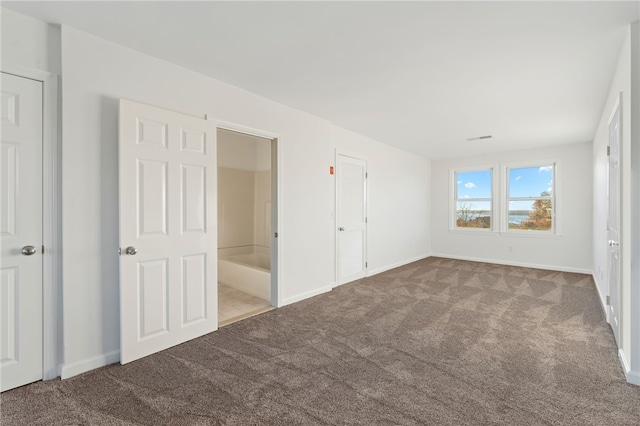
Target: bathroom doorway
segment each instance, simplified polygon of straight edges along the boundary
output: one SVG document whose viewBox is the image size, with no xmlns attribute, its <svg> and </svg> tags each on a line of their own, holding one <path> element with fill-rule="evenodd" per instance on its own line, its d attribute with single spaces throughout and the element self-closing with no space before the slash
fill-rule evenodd
<svg viewBox="0 0 640 426">
<path fill-rule="evenodd" d="M 217 132 L 218 192 L 218 322 L 220 327 L 272 309 L 277 303 L 277 209 L 277 140 L 226 129 L 218 128 Z"/>
</svg>

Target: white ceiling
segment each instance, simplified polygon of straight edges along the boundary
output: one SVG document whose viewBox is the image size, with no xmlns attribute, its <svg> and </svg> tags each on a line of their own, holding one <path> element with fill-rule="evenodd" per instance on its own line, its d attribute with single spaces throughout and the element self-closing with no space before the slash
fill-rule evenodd
<svg viewBox="0 0 640 426">
<path fill-rule="evenodd" d="M 431 158 L 467 155 L 558 144 L 592 141 L 629 22 L 640 19 L 639 2 L 583 1 L 557 2 L 147 2 L 46 2 L 2 2 L 3 6 L 48 22 L 65 24 L 199 72 L 326 119 L 334 123 L 380 141 Z M 494 139 L 470 142 L 466 138 L 492 134 Z"/>
</svg>

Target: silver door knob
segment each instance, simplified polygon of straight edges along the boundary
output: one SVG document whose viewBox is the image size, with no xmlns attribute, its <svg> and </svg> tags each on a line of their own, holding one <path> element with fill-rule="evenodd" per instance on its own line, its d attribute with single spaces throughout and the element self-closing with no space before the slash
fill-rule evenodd
<svg viewBox="0 0 640 426">
<path fill-rule="evenodd" d="M 338 229 L 339 231 L 343 231 L 346 229 L 343 227 L 339 227 Z"/>
<path fill-rule="evenodd" d="M 30 245 L 26 245 L 28 246 L 24 246 L 21 251 L 23 255 L 28 256 L 30 256 L 36 253 L 37 251 L 37 250 L 34 246 Z"/>
<path fill-rule="evenodd" d="M 125 254 L 130 255 L 136 255 L 137 253 L 137 249 L 135 247 L 131 246 L 130 246 L 125 249 Z"/>
<path fill-rule="evenodd" d="M 613 240 L 609 240 L 608 245 L 613 247 L 614 246 L 618 246 L 621 244 L 618 242 Z"/>
</svg>

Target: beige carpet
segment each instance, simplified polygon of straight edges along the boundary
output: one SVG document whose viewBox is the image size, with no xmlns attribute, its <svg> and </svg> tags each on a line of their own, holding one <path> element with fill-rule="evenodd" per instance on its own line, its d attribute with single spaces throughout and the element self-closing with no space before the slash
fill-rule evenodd
<svg viewBox="0 0 640 426">
<path fill-rule="evenodd" d="M 418 425 L 640 425 L 640 388 L 625 383 L 611 333 L 603 315 L 592 280 L 585 275 L 431 258 L 338 288 L 328 293 L 236 323 L 209 335 L 124 366 L 113 365 L 64 381 L 41 382 L 2 394 L 2 425 L 134 425 L 257 425 L 261 424 L 284 425 Z"/>
</svg>

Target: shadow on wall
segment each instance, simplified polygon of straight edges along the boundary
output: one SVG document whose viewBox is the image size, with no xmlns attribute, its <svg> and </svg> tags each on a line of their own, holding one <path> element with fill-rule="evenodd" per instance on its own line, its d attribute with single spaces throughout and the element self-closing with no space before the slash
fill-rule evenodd
<svg viewBox="0 0 640 426">
<path fill-rule="evenodd" d="M 106 336 L 118 336 L 117 347 L 119 347 L 119 335 L 120 331 L 119 318 L 119 259 L 118 255 L 119 239 L 119 231 L 118 138 L 118 129 L 119 99 L 101 97 L 101 105 L 100 124 L 101 128 L 100 167 L 100 207 L 99 211 L 101 228 L 100 260 L 101 278 L 101 313 L 103 337 L 102 339 L 103 353 L 114 350 L 113 342 L 104 341 Z"/>
</svg>

